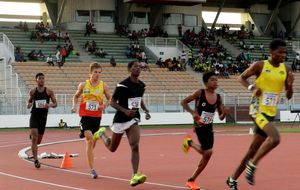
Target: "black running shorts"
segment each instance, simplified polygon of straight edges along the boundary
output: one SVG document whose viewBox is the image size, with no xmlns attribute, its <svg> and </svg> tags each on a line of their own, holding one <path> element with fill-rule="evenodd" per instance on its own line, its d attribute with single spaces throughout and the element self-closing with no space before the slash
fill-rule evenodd
<svg viewBox="0 0 300 190">
<path fill-rule="evenodd" d="M 195 127 L 195 132 L 197 135 L 199 141 L 201 145 L 202 150 L 208 150 L 213 148 L 214 140 L 214 134 L 210 127 L 202 126 L 200 127 Z"/>
<path fill-rule="evenodd" d="M 31 114 L 29 124 L 31 125 L 28 127 L 32 128 L 36 128 L 38 129 L 38 133 L 39 135 L 43 135 L 44 134 L 47 120 L 47 114 Z"/>
<path fill-rule="evenodd" d="M 80 130 L 84 131 L 86 130 L 90 130 L 92 133 L 93 134 L 97 131 L 99 130 L 101 119 L 101 117 L 96 117 L 82 116 L 81 120 L 80 121 Z"/>
</svg>

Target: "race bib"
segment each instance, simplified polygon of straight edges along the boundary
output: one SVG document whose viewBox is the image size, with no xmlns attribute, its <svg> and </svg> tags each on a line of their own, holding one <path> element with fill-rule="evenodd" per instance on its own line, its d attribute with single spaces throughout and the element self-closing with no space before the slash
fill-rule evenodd
<svg viewBox="0 0 300 190">
<path fill-rule="evenodd" d="M 142 98 L 140 97 L 137 97 L 133 98 L 129 98 L 128 101 L 128 107 L 129 109 L 140 108 L 141 106 L 141 102 Z"/>
<path fill-rule="evenodd" d="M 87 100 L 85 109 L 89 111 L 98 111 L 99 107 L 99 103 L 96 101 L 88 101 Z"/>
<path fill-rule="evenodd" d="M 276 106 L 279 98 L 279 95 L 274 93 L 263 93 L 263 95 L 262 104 L 266 106 Z"/>
<path fill-rule="evenodd" d="M 46 103 L 47 103 L 45 99 L 43 100 L 35 100 L 35 104 L 36 108 L 45 108 Z"/>
<path fill-rule="evenodd" d="M 214 117 L 214 113 L 202 111 L 200 118 L 200 123 L 207 124 L 209 124 L 213 122 Z"/>
</svg>

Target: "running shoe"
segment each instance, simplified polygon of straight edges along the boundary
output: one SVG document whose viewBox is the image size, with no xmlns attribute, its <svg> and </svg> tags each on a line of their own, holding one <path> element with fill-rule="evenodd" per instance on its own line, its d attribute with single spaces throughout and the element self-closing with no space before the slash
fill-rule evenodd
<svg viewBox="0 0 300 190">
<path fill-rule="evenodd" d="M 246 166 L 246 176 L 245 176 L 247 180 L 247 181 L 250 185 L 254 185 L 255 183 L 254 179 L 254 175 L 256 168 L 256 166 L 250 161 L 249 160 Z"/>
<path fill-rule="evenodd" d="M 187 182 L 186 182 L 185 186 L 192 190 L 200 190 L 200 187 L 197 185 L 196 185 L 195 181 L 189 181 Z"/>
<path fill-rule="evenodd" d="M 190 144 L 192 141 L 191 136 L 189 135 L 187 135 L 183 142 L 182 147 L 182 149 L 184 153 L 188 153 L 188 152 L 190 148 Z"/>
<path fill-rule="evenodd" d="M 40 168 L 41 166 L 40 162 L 37 160 L 35 160 L 34 163 L 35 168 Z"/>
<path fill-rule="evenodd" d="M 98 178 L 98 176 L 95 170 L 91 170 L 90 176 L 91 174 L 92 179 L 94 179 Z"/>
<path fill-rule="evenodd" d="M 94 133 L 93 138 L 95 142 L 96 140 L 97 142 L 98 138 L 99 140 L 102 135 L 106 130 L 106 128 L 105 127 L 101 127 L 98 131 Z"/>
<path fill-rule="evenodd" d="M 228 177 L 226 183 L 230 189 L 231 190 L 238 190 L 237 187 L 237 181 L 233 179 L 231 178 L 233 177 Z"/>
<path fill-rule="evenodd" d="M 79 138 L 84 138 L 85 137 L 84 132 L 85 131 L 81 130 L 80 129 Z"/>
<path fill-rule="evenodd" d="M 147 178 L 147 176 L 143 174 L 138 172 L 138 173 L 135 174 L 132 178 L 130 182 L 131 187 L 132 186 L 135 186 L 141 184 L 145 182 Z"/>
</svg>

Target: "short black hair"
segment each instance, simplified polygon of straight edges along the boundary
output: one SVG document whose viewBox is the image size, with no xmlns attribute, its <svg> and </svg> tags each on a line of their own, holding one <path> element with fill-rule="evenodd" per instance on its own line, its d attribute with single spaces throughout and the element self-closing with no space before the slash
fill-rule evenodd
<svg viewBox="0 0 300 190">
<path fill-rule="evenodd" d="M 204 83 L 207 83 L 210 77 L 213 76 L 217 76 L 214 72 L 210 71 L 205 73 L 204 73 L 202 78 Z"/>
<path fill-rule="evenodd" d="M 135 63 L 139 63 L 135 61 L 132 61 L 128 63 L 127 68 L 129 71 Z"/>
<path fill-rule="evenodd" d="M 46 76 L 42 73 L 37 73 L 35 77 L 36 80 L 39 76 Z"/>
<path fill-rule="evenodd" d="M 286 47 L 286 42 L 280 39 L 274 39 L 270 44 L 269 48 L 271 49 L 269 50 L 275 50 L 280 47 Z"/>
</svg>

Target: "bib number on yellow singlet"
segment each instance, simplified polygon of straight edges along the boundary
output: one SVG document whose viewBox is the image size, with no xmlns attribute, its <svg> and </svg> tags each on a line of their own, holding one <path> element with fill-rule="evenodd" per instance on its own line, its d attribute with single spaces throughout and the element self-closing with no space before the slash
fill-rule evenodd
<svg viewBox="0 0 300 190">
<path fill-rule="evenodd" d="M 270 93 L 263 93 L 263 95 L 262 104 L 266 106 L 276 106 L 278 101 L 279 96 L 278 94 Z"/>
<path fill-rule="evenodd" d="M 213 122 L 214 117 L 214 113 L 202 111 L 200 118 L 200 123 L 207 124 L 209 124 Z"/>
<path fill-rule="evenodd" d="M 96 101 L 87 101 L 86 104 L 86 108 L 85 109 L 89 111 L 98 111 L 99 107 L 99 103 Z"/>
</svg>

